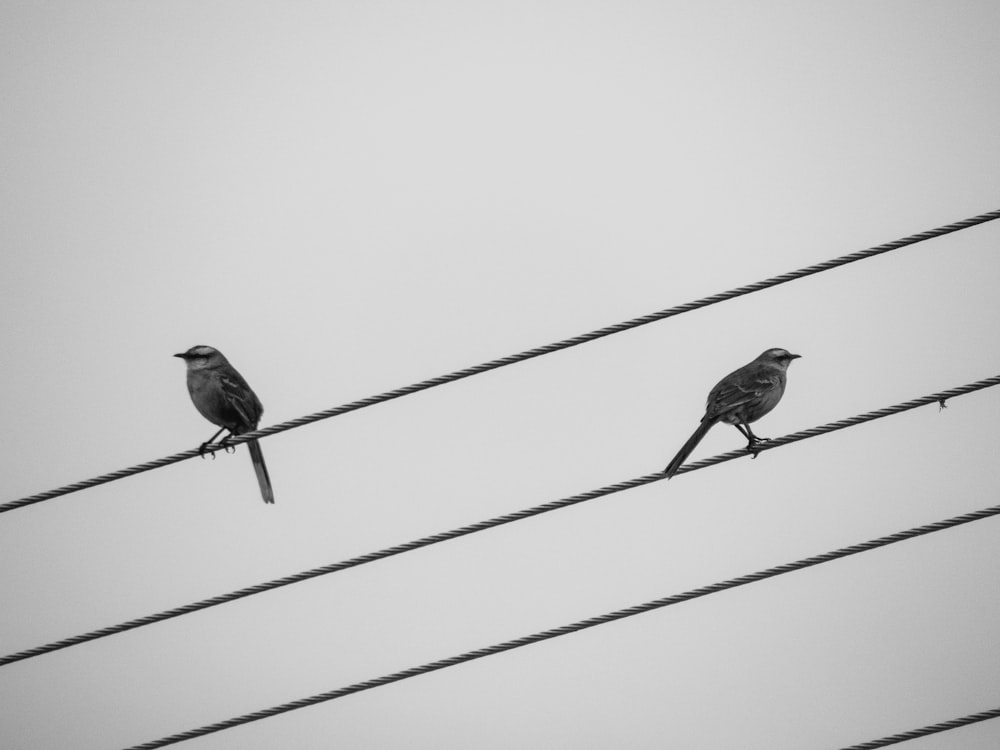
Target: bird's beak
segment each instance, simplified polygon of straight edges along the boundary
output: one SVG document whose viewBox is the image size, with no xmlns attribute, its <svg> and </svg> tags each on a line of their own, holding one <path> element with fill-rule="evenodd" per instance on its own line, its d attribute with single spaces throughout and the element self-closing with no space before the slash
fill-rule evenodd
<svg viewBox="0 0 1000 750">
<path fill-rule="evenodd" d="M 186 359 L 186 355 L 183 353 L 176 353 L 178 354 L 173 354 L 172 356 L 184 359 Z"/>
<path fill-rule="evenodd" d="M 801 358 L 802 355 L 794 354 L 789 354 L 789 358 L 792 359 Z M 177 356 L 182 356 L 180 355 L 174 355 Z"/>
</svg>

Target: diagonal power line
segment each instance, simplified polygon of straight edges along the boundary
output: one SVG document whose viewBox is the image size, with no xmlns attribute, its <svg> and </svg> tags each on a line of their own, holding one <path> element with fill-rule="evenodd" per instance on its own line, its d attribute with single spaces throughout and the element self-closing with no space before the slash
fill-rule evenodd
<svg viewBox="0 0 1000 750">
<path fill-rule="evenodd" d="M 268 436 L 465 378 L 592 341 L 641 326 L 759 291 L 791 281 L 994 220 L 1000 218 L 1000 208 L 986 213 L 812 265 L 787 273 L 589 332 L 567 339 L 514 354 L 291 420 L 232 438 L 227 442 L 232 445 Z M 16 509 L 189 459 L 202 454 L 198 450 L 192 449 L 9 502 L 0 505 L 0 513 Z M 209 448 L 213 453 L 219 446 Z"/>
<path fill-rule="evenodd" d="M 535 516 L 662 480 L 663 472 L 656 472 L 454 529 L 262 583 L 118 624 L 0 657 L 0 666 L 31 658 L 230 602 L 328 574 L 334 573 Z M 760 452 L 934 403 L 942 404 L 948 399 L 1000 384 L 1000 374 L 993 377 L 891 406 L 770 440 L 758 446 Z M 683 466 L 677 474 L 685 473 L 749 455 L 745 449 L 739 449 Z"/>
<path fill-rule="evenodd" d="M 991 719 L 1000 717 L 1000 707 L 989 710 L 930 725 L 844 748 L 840 750 L 873 750 L 906 741 L 953 729 Z"/>
<path fill-rule="evenodd" d="M 612 622 L 807 568 L 976 521 L 1000 515 L 1000 505 L 988 508 L 917 527 L 723 581 L 568 624 L 406 669 L 380 677 L 257 711 L 131 747 L 127 750 L 152 750 L 300 709 L 436 671 Z"/>
</svg>

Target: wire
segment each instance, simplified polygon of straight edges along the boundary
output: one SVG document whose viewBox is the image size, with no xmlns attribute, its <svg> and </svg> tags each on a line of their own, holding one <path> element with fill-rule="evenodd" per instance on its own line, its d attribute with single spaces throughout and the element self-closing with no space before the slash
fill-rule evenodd
<svg viewBox="0 0 1000 750">
<path fill-rule="evenodd" d="M 753 452 L 759 453 L 795 442 L 896 414 L 936 402 L 944 409 L 945 402 L 951 398 L 1000 384 L 1000 374 L 992 377 L 947 390 L 848 418 L 777 438 L 769 439 L 756 445 Z M 747 455 L 746 449 L 739 449 L 710 458 L 687 464 L 679 469 L 677 474 L 702 468 Z"/>
<path fill-rule="evenodd" d="M 499 526 L 575 505 L 594 499 L 662 480 L 662 471 L 639 477 L 500 516 L 319 567 L 118 624 L 0 657 L 0 667 L 5 665 L 162 621 L 311 579 L 319 576 L 337 572 Z M 932 403 L 942 403 L 947 399 L 1000 384 L 1000 374 L 993 377 L 888 407 L 771 440 L 757 447 L 761 451 L 842 429 Z M 685 473 L 749 455 L 745 449 L 739 449 L 707 459 L 685 465 L 677 473 Z"/>
<path fill-rule="evenodd" d="M 406 669 L 380 677 L 240 716 L 132 747 L 127 750 L 151 750 L 339 698 L 482 658 L 666 607 L 864 552 L 942 530 L 1000 515 L 1000 505 L 992 507 L 906 530 L 832 551 L 651 601 L 475 650 Z"/>
<path fill-rule="evenodd" d="M 1000 218 L 1000 208 L 993 211 L 819 263 L 774 277 L 599 329 L 567 339 L 494 360 L 308 415 L 232 438 L 227 443 L 233 445 L 269 436 L 287 430 L 384 402 L 505 366 L 555 352 L 644 325 L 762 290 L 807 276 L 871 257 Z M 189 459 L 202 454 L 199 450 L 192 449 L 183 452 L 5 503 L 0 505 L 0 513 L 16 509 Z M 208 447 L 213 454 L 222 446 Z"/>
<path fill-rule="evenodd" d="M 990 710 L 981 712 L 897 734 L 844 748 L 840 750 L 873 750 L 909 740 L 987 720 L 1000 717 L 1000 707 Z"/>
</svg>

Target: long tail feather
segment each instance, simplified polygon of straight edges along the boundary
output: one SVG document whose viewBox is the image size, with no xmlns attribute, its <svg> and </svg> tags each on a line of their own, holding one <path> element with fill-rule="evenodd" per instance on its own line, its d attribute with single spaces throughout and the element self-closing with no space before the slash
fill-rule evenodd
<svg viewBox="0 0 1000 750">
<path fill-rule="evenodd" d="M 695 448 L 715 423 L 715 421 L 710 419 L 703 419 L 698 428 L 685 443 L 679 451 L 666 467 L 664 473 L 668 479 L 674 475 Z"/>
<path fill-rule="evenodd" d="M 253 440 L 248 442 L 248 447 L 250 452 L 253 465 L 260 487 L 261 492 L 264 502 L 268 504 L 274 504 L 274 496 L 268 472 L 258 440 Z"/>
</svg>

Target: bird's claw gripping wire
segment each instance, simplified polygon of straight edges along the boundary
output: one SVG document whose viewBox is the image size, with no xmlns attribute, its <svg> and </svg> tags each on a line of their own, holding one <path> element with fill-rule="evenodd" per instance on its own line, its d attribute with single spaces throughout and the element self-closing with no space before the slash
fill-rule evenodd
<svg viewBox="0 0 1000 750">
<path fill-rule="evenodd" d="M 746 449 L 753 459 L 756 459 L 761 451 L 760 444 L 767 442 L 769 438 L 759 438 L 753 435 L 749 440 Z"/>
<path fill-rule="evenodd" d="M 199 447 L 198 452 L 200 457 L 204 460 L 206 453 L 210 452 L 208 447 L 213 446 L 224 449 L 228 453 L 235 453 L 236 449 L 236 446 L 229 444 L 229 436 L 214 444 L 211 440 L 203 443 Z M 212 450 L 210 454 L 214 461 L 216 457 L 216 451 Z"/>
<path fill-rule="evenodd" d="M 218 436 L 228 428 L 223 427 L 214 434 L 211 438 L 200 445 L 198 452 L 201 458 L 204 460 L 205 454 Z M 211 453 L 213 460 L 216 458 L 215 451 Z M 225 444 L 225 439 L 223 439 L 219 444 Z"/>
<path fill-rule="evenodd" d="M 939 411 L 947 408 L 946 399 L 941 397 L 938 401 L 939 405 Z"/>
</svg>

